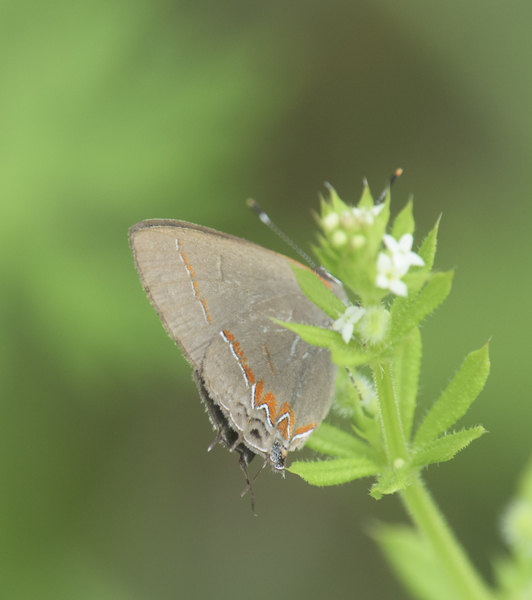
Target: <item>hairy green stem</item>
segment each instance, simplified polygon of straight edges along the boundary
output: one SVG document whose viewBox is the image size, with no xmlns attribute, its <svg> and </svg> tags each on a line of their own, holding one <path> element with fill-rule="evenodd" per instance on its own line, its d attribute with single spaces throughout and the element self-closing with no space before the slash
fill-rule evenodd
<svg viewBox="0 0 532 600">
<path fill-rule="evenodd" d="M 404 461 L 407 457 L 407 451 L 402 424 L 393 386 L 390 363 L 379 363 L 372 366 L 379 400 L 379 405 L 383 431 L 389 459 L 393 466 L 398 459 Z"/>
<path fill-rule="evenodd" d="M 431 543 L 435 553 L 446 570 L 462 600 L 489 600 L 493 595 L 476 572 L 465 552 L 453 534 L 436 504 L 424 486 L 419 475 L 414 475 L 410 483 L 401 493 L 402 501 L 415 524 Z M 408 451 L 394 389 L 390 363 L 372 365 L 378 396 L 383 432 L 391 466 L 396 468 L 398 459 L 406 460 Z"/>
<path fill-rule="evenodd" d="M 435 553 L 441 563 L 446 569 L 453 584 L 463 600 L 489 600 L 494 596 L 477 573 L 465 552 L 446 522 L 438 507 L 419 476 L 414 476 L 411 482 L 400 494 L 404 505 L 416 525 L 431 543 Z"/>
</svg>

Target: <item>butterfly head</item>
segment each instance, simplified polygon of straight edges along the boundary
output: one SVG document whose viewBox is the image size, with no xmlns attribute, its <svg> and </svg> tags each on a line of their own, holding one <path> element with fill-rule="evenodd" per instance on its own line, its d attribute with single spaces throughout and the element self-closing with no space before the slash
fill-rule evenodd
<svg viewBox="0 0 532 600">
<path fill-rule="evenodd" d="M 269 460 L 275 470 L 280 472 L 284 472 L 287 450 L 280 441 L 275 441 L 272 445 L 270 451 Z"/>
</svg>

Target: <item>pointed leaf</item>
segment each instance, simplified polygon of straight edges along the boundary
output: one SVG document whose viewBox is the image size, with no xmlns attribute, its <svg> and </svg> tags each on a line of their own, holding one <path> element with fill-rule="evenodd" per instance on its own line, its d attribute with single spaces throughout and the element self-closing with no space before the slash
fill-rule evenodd
<svg viewBox="0 0 532 600">
<path fill-rule="evenodd" d="M 312 485 L 321 486 L 339 485 L 357 479 L 377 474 L 381 468 L 375 463 L 367 459 L 360 457 L 355 458 L 341 458 L 324 461 L 310 462 L 294 462 L 287 470 L 298 475 Z"/>
<path fill-rule="evenodd" d="M 355 346 L 350 342 L 350 344 L 343 347 L 340 346 L 330 347 L 331 353 L 331 361 L 339 366 L 361 366 L 369 363 L 373 359 L 374 355 L 363 352 L 360 348 Z"/>
<path fill-rule="evenodd" d="M 404 234 L 413 234 L 415 226 L 413 215 L 413 202 L 411 198 L 395 219 L 391 234 L 398 241 Z"/>
<path fill-rule="evenodd" d="M 305 341 L 312 345 L 322 347 L 331 348 L 335 348 L 342 345 L 347 347 L 340 333 L 332 330 L 310 325 L 285 322 L 271 317 L 271 320 L 284 327 L 296 333 Z"/>
<path fill-rule="evenodd" d="M 362 195 L 357 206 L 359 208 L 370 208 L 374 206 L 374 202 L 371 194 L 370 189 L 366 181 L 365 181 Z"/>
<path fill-rule="evenodd" d="M 488 350 L 488 343 L 480 349 L 470 353 L 456 375 L 426 416 L 415 436 L 415 447 L 437 438 L 462 417 L 483 388 L 489 373 L 490 364 Z"/>
<path fill-rule="evenodd" d="M 417 295 L 423 286 L 431 278 L 431 274 L 423 269 L 425 267 L 419 268 L 412 267 L 412 270 L 405 275 L 402 280 L 407 285 L 408 291 L 409 296 L 413 298 Z"/>
<path fill-rule="evenodd" d="M 433 266 L 437 244 L 437 237 L 441 216 L 441 214 L 434 227 L 423 242 L 417 253 L 424 260 L 425 264 L 421 269 L 427 272 L 431 271 Z"/>
<path fill-rule="evenodd" d="M 376 499 L 380 499 L 384 495 L 394 493 L 403 489 L 410 483 L 410 481 L 412 470 L 407 468 L 395 469 L 388 468 L 381 471 L 377 482 L 372 487 L 369 494 Z"/>
<path fill-rule="evenodd" d="M 418 386 L 420 367 L 422 348 L 421 336 L 418 327 L 414 327 L 403 339 L 397 348 L 397 352 L 393 364 L 394 386 L 406 440 L 410 440 L 418 390 Z"/>
<path fill-rule="evenodd" d="M 348 206 L 341 200 L 336 191 L 329 183 L 325 184 L 329 192 L 329 201 L 332 208 L 334 212 L 341 213 L 348 210 Z"/>
<path fill-rule="evenodd" d="M 463 449 L 487 431 L 481 426 L 469 429 L 444 436 L 438 439 L 413 448 L 413 457 L 411 461 L 412 466 L 417 466 L 421 467 L 430 464 L 448 461 L 454 457 L 459 451 Z"/>
<path fill-rule="evenodd" d="M 413 597 L 418 600 L 447 600 L 461 597 L 460 591 L 456 589 L 444 566 L 435 554 L 433 548 L 427 539 L 411 528 L 403 525 L 393 526 L 380 525 L 373 534 L 391 565 L 396 575 L 403 583 Z"/>
<path fill-rule="evenodd" d="M 369 459 L 371 454 L 371 449 L 366 443 L 352 435 L 327 423 L 322 423 L 307 441 L 306 446 L 317 452 L 335 457 L 354 457 L 361 456 Z"/>
<path fill-rule="evenodd" d="M 413 298 L 403 298 L 397 297 L 392 306 L 392 328 L 391 337 L 392 341 L 398 340 L 438 307 L 445 299 L 450 292 L 454 271 L 450 271 L 443 273 L 438 273 L 433 276 L 422 290 Z"/>
<path fill-rule="evenodd" d="M 373 225 L 368 228 L 367 233 L 367 251 L 372 255 L 376 255 L 377 251 L 381 247 L 383 236 L 386 230 L 390 215 L 390 196 L 388 192 L 384 201 L 384 205 L 379 214 L 375 216 Z"/>
<path fill-rule="evenodd" d="M 306 296 L 330 317 L 335 320 L 345 312 L 346 307 L 342 301 L 334 295 L 322 278 L 312 270 L 302 265 L 296 265 L 289 263 L 301 289 Z"/>
<path fill-rule="evenodd" d="M 312 249 L 315 255 L 318 259 L 320 264 L 329 272 L 334 273 L 334 271 L 338 265 L 339 257 L 333 253 L 331 248 L 327 240 L 322 236 L 318 236 L 319 242 L 321 245 L 321 247 L 313 246 Z"/>
<path fill-rule="evenodd" d="M 378 421 L 366 415 L 361 410 L 361 412 L 354 421 L 358 423 L 356 425 L 352 425 L 354 432 L 362 438 L 368 441 L 370 445 L 375 452 L 376 462 L 380 464 L 385 463 L 387 459 L 386 450 L 384 446 L 384 442 L 382 436 L 382 429 Z"/>
</svg>

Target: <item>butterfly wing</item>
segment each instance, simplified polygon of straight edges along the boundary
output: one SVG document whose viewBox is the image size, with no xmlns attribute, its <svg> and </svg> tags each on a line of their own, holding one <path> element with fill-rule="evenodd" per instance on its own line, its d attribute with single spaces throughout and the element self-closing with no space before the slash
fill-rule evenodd
<svg viewBox="0 0 532 600">
<path fill-rule="evenodd" d="M 332 397 L 335 372 L 327 350 L 310 346 L 295 334 L 273 322 L 271 318 L 328 327 L 332 320 L 303 295 L 289 264 L 290 259 L 245 240 L 185 222 L 168 220 L 147 220 L 130 229 L 130 241 L 139 275 L 150 300 L 170 335 L 180 346 L 195 370 L 195 377 L 214 424 L 223 431 L 222 441 L 227 447 L 242 444 L 253 452 L 260 454 L 282 469 L 287 451 L 301 446 L 327 413 Z"/>
</svg>

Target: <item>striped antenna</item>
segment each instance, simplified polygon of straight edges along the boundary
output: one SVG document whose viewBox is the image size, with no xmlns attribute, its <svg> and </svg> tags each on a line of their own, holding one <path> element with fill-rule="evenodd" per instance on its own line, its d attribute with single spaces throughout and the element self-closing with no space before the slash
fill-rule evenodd
<svg viewBox="0 0 532 600">
<path fill-rule="evenodd" d="M 265 212 L 256 201 L 250 198 L 246 202 L 247 206 L 254 210 L 262 222 L 266 225 L 296 252 L 314 269 L 316 268 L 316 264 L 312 260 L 301 248 L 279 228 L 271 220 Z"/>
</svg>

